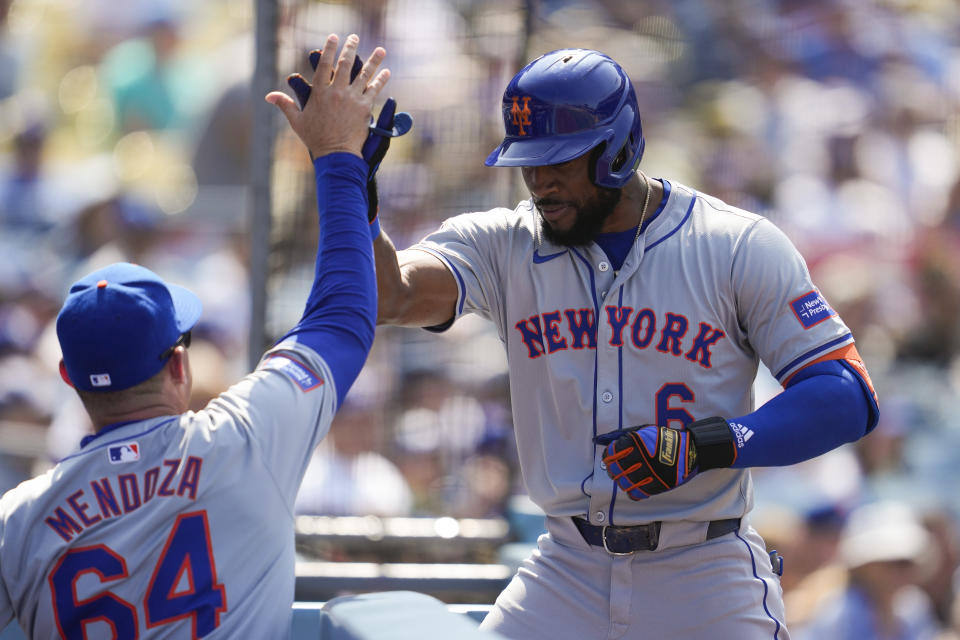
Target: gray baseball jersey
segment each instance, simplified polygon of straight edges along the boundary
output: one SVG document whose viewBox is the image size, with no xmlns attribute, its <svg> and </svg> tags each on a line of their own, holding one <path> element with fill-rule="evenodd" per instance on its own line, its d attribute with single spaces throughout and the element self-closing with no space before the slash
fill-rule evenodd
<svg viewBox="0 0 960 640">
<path fill-rule="evenodd" d="M 658 521 L 709 521 L 743 516 L 751 507 L 752 491 L 749 470 L 719 469 L 704 472 L 678 488 L 636 503 L 619 493 L 602 466 L 603 447 L 594 444 L 593 436 L 636 425 L 655 424 L 677 427 L 712 415 L 734 418 L 754 410 L 752 384 L 761 360 L 782 382 L 802 366 L 854 339 L 811 281 L 806 264 L 787 237 L 765 218 L 730 206 L 677 183 L 666 183 L 668 200 L 633 248 L 619 271 L 615 271 L 599 245 L 568 249 L 542 238 L 539 219 L 528 200 L 515 208 L 454 216 L 413 248 L 431 252 L 446 263 L 460 287 L 456 314 L 475 312 L 493 321 L 507 350 L 516 436 L 524 482 L 531 498 L 550 516 L 586 515 L 594 525 L 627 525 Z"/>
<path fill-rule="evenodd" d="M 0 629 L 16 614 L 29 638 L 48 638 L 279 638 L 288 633 L 294 592 L 293 503 L 312 450 L 328 430 L 336 406 L 336 391 L 325 363 L 313 350 L 288 340 L 269 352 L 254 371 L 199 411 L 108 427 L 47 473 L 23 483 L 0 498 Z"/>
</svg>

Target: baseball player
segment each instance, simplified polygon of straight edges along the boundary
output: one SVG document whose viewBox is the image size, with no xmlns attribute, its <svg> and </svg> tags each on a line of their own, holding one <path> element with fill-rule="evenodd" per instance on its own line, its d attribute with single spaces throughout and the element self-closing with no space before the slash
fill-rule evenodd
<svg viewBox="0 0 960 640">
<path fill-rule="evenodd" d="M 362 155 L 372 103 L 389 78 L 389 70 L 378 70 L 386 52 L 377 48 L 352 83 L 348 78 L 359 40 L 349 35 L 337 59 L 338 37 L 330 35 L 314 77 L 313 93 L 301 111 L 288 96 L 274 91 L 266 99 L 282 110 L 314 160 L 321 228 L 315 279 L 301 320 L 263 358 L 255 370 L 198 412 L 187 411 L 191 385 L 190 333 L 201 314 L 200 302 L 189 290 L 165 282 L 145 267 L 120 262 L 90 274 L 72 286 L 56 322 L 62 351 L 61 376 L 78 391 L 97 431 L 49 472 L 22 484 L 0 498 L 0 629 L 15 617 L 30 639 L 135 638 L 283 638 L 289 636 L 294 588 L 294 500 L 309 458 L 363 364 L 373 340 L 376 308 L 375 276 L 367 216 L 366 187 L 370 166 Z"/>
<path fill-rule="evenodd" d="M 781 588 L 765 544 L 745 519 L 752 506 L 750 466 L 794 464 L 861 437 L 877 423 L 877 401 L 850 332 L 811 280 L 804 261 L 784 234 L 767 220 L 678 183 L 637 171 L 645 147 L 637 101 L 629 78 L 615 61 L 596 51 L 569 49 L 544 54 L 523 68 L 506 87 L 502 105 L 506 136 L 485 162 L 489 166 L 519 167 L 531 197 L 517 206 L 455 216 L 410 249 L 397 252 L 384 233 L 375 238 L 380 322 L 442 330 L 467 312 L 492 320 L 507 351 L 520 467 L 528 494 L 547 513 L 547 530 L 482 624 L 511 638 L 687 638 L 787 639 Z M 750 390 L 761 361 L 775 374 L 785 391 L 757 410 Z"/>
</svg>

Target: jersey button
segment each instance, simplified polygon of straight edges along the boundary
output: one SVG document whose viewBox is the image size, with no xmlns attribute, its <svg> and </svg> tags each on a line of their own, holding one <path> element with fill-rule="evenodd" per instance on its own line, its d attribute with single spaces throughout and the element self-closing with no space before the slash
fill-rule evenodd
<svg viewBox="0 0 960 640">
<path fill-rule="evenodd" d="M 608 391 L 606 391 L 602 393 L 601 398 L 603 402 L 607 403 L 611 402 L 613 398 L 613 394 Z"/>
<path fill-rule="evenodd" d="M 601 297 L 605 298 L 606 297 L 608 292 L 607 290 L 603 290 L 601 293 Z"/>
<path fill-rule="evenodd" d="M 597 522 L 604 522 L 605 520 L 605 514 L 603 511 L 599 511 L 595 513 L 595 518 Z"/>
<path fill-rule="evenodd" d="M 598 264 L 598 268 L 601 272 L 605 272 L 609 269 L 609 265 L 607 262 L 603 261 Z"/>
</svg>

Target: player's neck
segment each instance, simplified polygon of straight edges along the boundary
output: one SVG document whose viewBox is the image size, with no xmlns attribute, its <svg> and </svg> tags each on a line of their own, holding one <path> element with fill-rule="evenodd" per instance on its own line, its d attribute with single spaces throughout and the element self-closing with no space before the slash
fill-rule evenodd
<svg viewBox="0 0 960 640">
<path fill-rule="evenodd" d="M 98 398 L 89 394 L 83 397 L 85 407 L 97 432 L 106 426 L 119 423 L 141 421 L 157 417 L 183 414 L 189 409 L 191 382 L 186 380 L 178 381 L 166 376 L 161 384 L 153 385 L 139 386 L 110 394 L 109 398 Z"/>
<path fill-rule="evenodd" d="M 650 186 L 650 195 L 649 202 L 646 202 L 646 189 L 645 183 L 640 173 L 636 173 L 622 189 L 621 197 L 614 210 L 601 229 L 603 233 L 624 231 L 636 228 L 641 222 L 641 218 L 648 220 L 657 209 L 664 194 L 663 187 L 659 180 L 649 179 L 645 182 Z M 646 203 L 646 214 L 643 210 Z"/>
<path fill-rule="evenodd" d="M 98 432 L 108 425 L 126 422 L 134 422 L 162 416 L 177 415 L 185 411 L 170 401 L 158 401 L 136 409 L 113 411 L 88 411 L 95 431 Z"/>
<path fill-rule="evenodd" d="M 153 378 L 134 387 L 102 396 L 98 394 L 80 394 L 96 432 L 109 425 L 118 423 L 139 421 L 162 416 L 179 415 L 189 410 L 192 385 L 192 375 L 186 350 L 180 346 L 171 356 L 166 366 Z"/>
</svg>

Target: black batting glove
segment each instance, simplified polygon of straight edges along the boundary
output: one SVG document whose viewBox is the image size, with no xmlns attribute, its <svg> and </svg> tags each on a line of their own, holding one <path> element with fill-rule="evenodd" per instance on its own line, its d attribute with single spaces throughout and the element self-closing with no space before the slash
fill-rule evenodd
<svg viewBox="0 0 960 640">
<path fill-rule="evenodd" d="M 736 449 L 731 431 L 726 421 L 717 416 L 692 423 L 682 430 L 654 425 L 645 425 L 599 436 L 594 440 L 599 444 L 607 444 L 603 460 L 608 475 L 632 500 L 642 500 L 685 484 L 701 471 L 730 466 L 736 458 Z"/>
<path fill-rule="evenodd" d="M 698 471 L 696 448 L 688 432 L 655 425 L 645 425 L 621 431 L 618 437 L 608 444 L 603 459 L 607 473 L 614 482 L 633 500 L 642 500 L 680 486 L 695 476 Z"/>
</svg>

